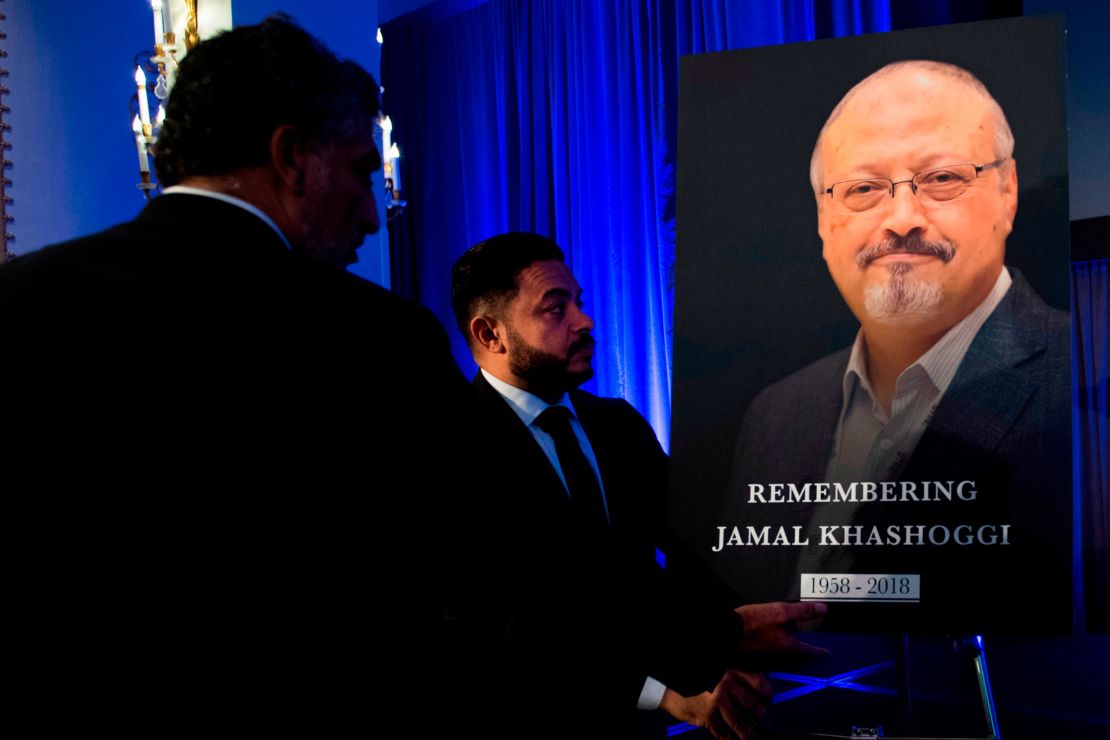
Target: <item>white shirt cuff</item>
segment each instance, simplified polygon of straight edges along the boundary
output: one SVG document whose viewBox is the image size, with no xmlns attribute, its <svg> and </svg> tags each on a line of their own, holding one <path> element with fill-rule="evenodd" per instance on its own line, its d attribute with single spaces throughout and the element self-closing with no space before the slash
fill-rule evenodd
<svg viewBox="0 0 1110 740">
<path fill-rule="evenodd" d="M 650 676 L 646 678 L 637 703 L 637 709 L 642 710 L 654 710 L 659 708 L 666 688 L 667 687 L 663 684 Z"/>
</svg>

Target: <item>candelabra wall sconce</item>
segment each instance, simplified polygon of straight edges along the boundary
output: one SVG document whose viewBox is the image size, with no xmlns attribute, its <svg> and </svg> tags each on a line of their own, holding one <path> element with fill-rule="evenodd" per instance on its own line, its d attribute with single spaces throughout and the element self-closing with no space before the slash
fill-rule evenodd
<svg viewBox="0 0 1110 740">
<path fill-rule="evenodd" d="M 153 17 L 154 39 L 153 51 L 144 51 L 136 55 L 134 78 L 137 89 L 132 109 L 131 126 L 139 162 L 140 181 L 137 186 L 149 202 L 158 186 L 151 176 L 150 153 L 165 114 L 164 107 L 177 70 L 179 49 L 175 32 L 167 29 L 165 0 L 151 0 L 151 9 Z M 157 111 L 153 119 L 150 113 L 150 94 L 156 99 Z M 195 1 L 191 10 L 195 17 Z"/>
<path fill-rule="evenodd" d="M 387 116 L 382 116 L 379 122 L 382 135 L 382 153 L 385 190 L 385 202 L 387 217 L 390 221 L 399 216 L 407 205 L 403 195 L 400 172 L 400 150 L 396 143 L 392 141 L 392 133 L 393 129 L 391 119 Z"/>
<path fill-rule="evenodd" d="M 180 6 L 178 13 L 172 13 L 169 4 L 172 0 L 150 0 L 154 34 L 153 50 L 140 52 L 135 58 L 134 77 L 137 90 L 131 112 L 131 127 L 139 163 L 140 181 L 137 186 L 149 202 L 158 187 L 151 172 L 150 160 L 151 152 L 165 116 L 165 105 L 176 76 L 179 58 L 200 43 L 198 0 L 175 0 Z M 183 16 L 185 21 L 181 26 L 184 45 L 180 45 L 172 22 L 175 16 L 179 19 Z M 150 111 L 152 94 L 158 109 L 152 118 Z M 230 9 L 226 14 L 230 19 Z"/>
<path fill-rule="evenodd" d="M 394 221 L 402 215 L 407 205 L 402 188 L 400 169 L 400 162 L 401 154 L 399 148 L 393 138 L 393 125 L 391 119 L 383 113 L 379 120 L 379 124 L 382 137 L 382 154 L 387 224 Z M 380 46 L 384 43 L 382 31 L 378 28 L 376 34 L 376 41 Z M 384 94 L 386 88 L 382 87 L 379 91 Z"/>
</svg>

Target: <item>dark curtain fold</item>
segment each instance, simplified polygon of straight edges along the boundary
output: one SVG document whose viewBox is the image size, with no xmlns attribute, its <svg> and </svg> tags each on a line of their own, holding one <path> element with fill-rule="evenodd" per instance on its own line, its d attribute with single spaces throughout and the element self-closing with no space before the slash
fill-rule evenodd
<svg viewBox="0 0 1110 740">
<path fill-rule="evenodd" d="M 1092 632 L 1110 633 L 1110 389 L 1107 384 L 1110 373 L 1110 259 L 1072 263 L 1073 294 L 1073 382 L 1075 394 L 1075 412 L 1073 426 L 1077 523 L 1075 529 L 1081 543 L 1082 580 L 1077 576 L 1076 583 L 1085 583 L 1085 589 L 1076 592 L 1086 603 L 1077 606 L 1086 608 L 1086 628 Z"/>
<path fill-rule="evenodd" d="M 886 0 L 780 0 L 768 3 L 738 3 L 721 0 L 491 0 L 481 3 L 456 0 L 438 3 L 385 25 L 382 64 L 385 108 L 393 120 L 409 211 L 401 217 L 409 237 L 392 246 L 394 289 L 425 304 L 450 326 L 449 268 L 458 255 L 475 242 L 503 231 L 524 230 L 550 235 L 564 248 L 598 328 L 597 376 L 587 388 L 627 399 L 648 418 L 665 444 L 669 438 L 674 242 L 674 169 L 676 142 L 678 56 L 685 54 L 809 40 L 822 36 L 890 30 L 890 3 Z M 453 335 L 455 355 L 465 369 L 474 368 L 461 335 Z"/>
</svg>

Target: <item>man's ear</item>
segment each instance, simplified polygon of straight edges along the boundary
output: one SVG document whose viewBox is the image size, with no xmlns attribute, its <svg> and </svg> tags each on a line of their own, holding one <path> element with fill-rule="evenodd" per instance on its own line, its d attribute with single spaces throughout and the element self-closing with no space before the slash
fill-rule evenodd
<svg viewBox="0 0 1110 740">
<path fill-rule="evenodd" d="M 471 338 L 474 343 L 481 346 L 491 353 L 498 354 L 506 352 L 506 348 L 502 339 L 503 329 L 496 319 L 486 316 L 478 316 L 471 319 L 469 326 Z"/>
<path fill-rule="evenodd" d="M 817 197 L 817 209 L 818 233 L 823 245 L 822 256 L 827 262 L 829 255 L 825 252 L 824 245 L 828 244 L 833 230 L 830 225 L 830 215 L 827 205 L 819 194 Z"/>
<path fill-rule="evenodd" d="M 306 151 L 298 131 L 293 125 L 285 124 L 274 130 L 270 139 L 269 149 L 271 166 L 288 191 L 298 196 L 304 195 L 305 183 Z"/>
<path fill-rule="evenodd" d="M 1018 196 L 1018 182 L 1016 162 L 1012 160 L 1009 164 L 1009 170 L 1004 176 L 1003 183 L 1003 192 L 1004 214 L 1006 218 L 1006 233 L 1009 234 L 1012 229 L 1012 225 L 1016 215 Z"/>
</svg>

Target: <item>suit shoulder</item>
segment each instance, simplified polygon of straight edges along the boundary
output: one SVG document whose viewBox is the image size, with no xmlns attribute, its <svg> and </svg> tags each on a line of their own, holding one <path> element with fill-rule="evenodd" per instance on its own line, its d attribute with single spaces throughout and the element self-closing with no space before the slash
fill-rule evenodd
<svg viewBox="0 0 1110 740">
<path fill-rule="evenodd" d="M 1071 313 L 1045 304 L 1045 311 L 1046 315 L 1045 326 L 1047 332 L 1053 337 L 1065 337 L 1070 338 L 1071 324 Z"/>
<path fill-rule="evenodd" d="M 812 405 L 814 396 L 826 396 L 832 392 L 839 393 L 842 378 L 852 349 L 848 347 L 818 360 L 768 386 L 757 394 L 751 405 L 751 409 L 755 410 L 769 405 L 780 408 L 785 404 L 792 405 L 797 404 Z"/>
<path fill-rule="evenodd" d="M 35 306 L 82 301 L 84 296 L 100 289 L 116 276 L 115 264 L 122 262 L 117 256 L 127 241 L 125 225 L 121 224 L 99 233 L 49 245 L 16 257 L 0 266 L 0 297 L 10 310 L 15 306 L 25 306 L 30 311 L 39 310 Z"/>
<path fill-rule="evenodd" d="M 77 268 L 99 257 L 100 253 L 125 240 L 127 224 L 120 224 L 103 231 L 93 234 L 47 245 L 33 251 L 17 256 L 0 266 L 0 276 L 6 281 Z"/>
<path fill-rule="evenodd" d="M 572 403 L 577 407 L 616 409 L 622 406 L 630 406 L 623 398 L 603 397 L 580 389 L 576 389 L 569 392 Z"/>
<path fill-rule="evenodd" d="M 330 302 L 340 304 L 338 311 L 348 310 L 361 322 L 368 313 L 378 319 L 391 322 L 390 332 L 405 331 L 446 344 L 447 337 L 440 323 L 428 309 L 397 295 L 382 287 L 360 276 L 306 258 L 302 266 L 304 278 L 312 280 L 314 291 Z M 362 325 L 363 332 L 373 328 Z"/>
<path fill-rule="evenodd" d="M 1053 307 L 1047 303 L 1026 279 L 1020 271 L 1013 267 L 1009 267 L 1013 283 L 1011 289 L 1004 300 L 1009 299 L 1012 303 L 1009 311 L 1024 323 L 1033 325 L 1052 335 L 1061 334 L 1070 334 L 1070 312 Z"/>
<path fill-rule="evenodd" d="M 624 398 L 602 397 L 580 390 L 574 390 L 569 396 L 584 426 L 604 425 L 607 431 L 618 430 L 632 438 L 637 435 L 650 439 L 657 448 L 659 444 L 658 437 L 654 429 L 645 417 Z"/>
<path fill-rule="evenodd" d="M 1010 268 L 1014 284 L 984 325 L 969 352 L 982 351 L 992 358 L 1000 353 L 1014 353 L 1014 360 L 1024 362 L 1029 357 L 1040 358 L 1036 364 L 1045 371 L 1044 381 L 1062 385 L 1059 381 L 1070 378 L 1071 346 L 1071 316 L 1069 312 L 1053 307 L 1046 302 L 1015 268 Z"/>
<path fill-rule="evenodd" d="M 387 310 L 402 314 L 421 315 L 427 311 L 419 306 L 360 276 L 314 261 L 309 261 L 318 280 L 325 284 L 339 295 L 347 298 L 375 304 Z"/>
<path fill-rule="evenodd" d="M 841 405 L 842 379 L 850 354 L 850 347 L 816 361 L 762 390 L 747 407 L 737 438 L 734 459 L 734 478 L 738 471 L 748 475 L 760 470 L 777 479 L 793 470 L 768 470 L 766 466 L 787 465 L 783 450 L 796 450 L 809 462 L 827 457 L 827 447 Z"/>
<path fill-rule="evenodd" d="M 637 421 L 646 425 L 647 421 L 629 402 L 622 398 L 616 397 L 604 397 L 580 390 L 570 391 L 570 397 L 575 409 L 582 413 L 589 414 L 603 414 L 617 416 L 630 421 Z"/>
</svg>

